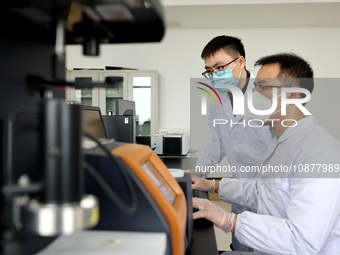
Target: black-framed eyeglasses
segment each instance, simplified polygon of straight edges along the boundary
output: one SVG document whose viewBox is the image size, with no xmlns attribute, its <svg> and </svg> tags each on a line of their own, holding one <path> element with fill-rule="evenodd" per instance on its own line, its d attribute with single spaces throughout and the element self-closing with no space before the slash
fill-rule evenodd
<svg viewBox="0 0 340 255">
<path fill-rule="evenodd" d="M 209 79 L 210 76 L 214 73 L 215 73 L 219 76 L 221 76 L 225 73 L 225 69 L 224 68 L 238 59 L 240 58 L 238 57 L 234 59 L 228 63 L 222 66 L 219 66 L 215 68 L 212 70 L 207 70 L 201 74 L 206 78 Z M 221 72 L 222 71 L 224 72 Z"/>
<path fill-rule="evenodd" d="M 254 90 L 261 91 L 262 91 L 268 88 L 280 88 L 280 89 L 285 87 L 289 87 L 287 86 L 282 86 L 266 85 L 257 85 L 255 83 L 253 89 L 252 87 L 252 92 L 256 91 Z M 260 89 L 257 89 L 258 88 Z"/>
</svg>

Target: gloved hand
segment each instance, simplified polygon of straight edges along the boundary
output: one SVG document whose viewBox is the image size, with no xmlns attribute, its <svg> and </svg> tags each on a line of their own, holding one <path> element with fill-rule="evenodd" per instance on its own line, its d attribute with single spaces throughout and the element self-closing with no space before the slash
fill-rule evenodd
<svg viewBox="0 0 340 255">
<path fill-rule="evenodd" d="M 214 193 L 215 191 L 215 181 L 214 179 L 210 181 L 200 177 L 194 177 L 196 176 L 192 177 L 192 189 L 194 189 L 202 191 L 209 191 L 207 192 Z"/>
<path fill-rule="evenodd" d="M 225 211 L 220 207 L 207 199 L 193 198 L 193 206 L 194 208 L 199 209 L 199 211 L 194 213 L 193 215 L 193 219 L 204 218 L 205 218 L 211 221 L 216 226 L 220 228 L 226 232 L 230 232 L 233 228 L 236 215 L 233 213 L 229 213 Z"/>
</svg>

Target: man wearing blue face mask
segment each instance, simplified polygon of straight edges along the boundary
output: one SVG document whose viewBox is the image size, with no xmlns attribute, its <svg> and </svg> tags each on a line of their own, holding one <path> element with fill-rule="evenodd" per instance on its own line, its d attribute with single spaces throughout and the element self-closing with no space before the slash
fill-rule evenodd
<svg viewBox="0 0 340 255">
<path fill-rule="evenodd" d="M 219 36 L 212 39 L 205 47 L 202 52 L 201 56 L 205 63 L 205 70 L 201 75 L 210 80 L 211 84 L 218 92 L 222 101 L 222 106 L 218 105 L 210 105 L 209 121 L 208 123 L 212 136 L 207 146 L 200 154 L 196 164 L 196 169 L 205 169 L 201 172 L 193 172 L 193 175 L 199 176 L 209 174 L 206 170 L 217 165 L 226 157 L 230 166 L 235 167 L 238 169 L 242 166 L 256 165 L 261 163 L 272 137 L 268 127 L 260 128 L 256 130 L 257 134 L 251 137 L 249 142 L 249 136 L 245 135 L 246 129 L 239 125 L 232 128 L 227 125 L 223 125 L 213 126 L 213 119 L 224 119 L 231 120 L 235 123 L 242 121 L 244 115 L 233 115 L 232 111 L 233 99 L 228 89 L 216 85 L 223 85 L 227 84 L 237 86 L 245 95 L 254 88 L 251 80 L 256 77 L 246 69 L 245 50 L 242 42 L 239 38 L 230 36 Z M 239 179 L 254 179 L 259 177 L 257 173 L 249 173 L 245 174 L 234 172 L 233 177 Z M 235 250 L 244 251 L 248 251 L 248 247 L 242 245 L 233 237 L 231 248 Z M 232 211 L 237 214 L 244 211 L 244 207 L 233 204 Z"/>
<path fill-rule="evenodd" d="M 201 74 L 206 78 L 210 80 L 211 84 L 218 92 L 222 101 L 222 106 L 218 106 L 210 105 L 209 119 L 208 123 L 212 136 L 207 146 L 199 156 L 196 165 L 196 169 L 207 169 L 206 166 L 215 166 L 221 162 L 227 156 L 229 164 L 234 165 L 240 164 L 244 165 L 255 164 L 258 160 L 258 149 L 249 151 L 247 157 L 238 154 L 239 149 L 231 146 L 233 137 L 238 137 L 242 136 L 242 129 L 238 128 L 233 129 L 226 125 L 213 127 L 213 119 L 231 119 L 236 123 L 244 116 L 234 116 L 232 112 L 233 98 L 228 89 L 217 85 L 230 84 L 238 87 L 244 93 L 253 88 L 253 83 L 248 81 L 256 77 L 250 71 L 246 70 L 245 53 L 244 47 L 242 42 L 239 38 L 230 36 L 219 36 L 212 39 L 205 47 L 202 52 L 201 56 L 205 63 L 205 71 Z M 194 175 L 203 175 L 208 173 L 195 172 Z M 269 143 L 270 139 L 263 138 L 265 144 Z M 234 175 L 238 179 L 240 176 Z M 247 158 L 250 162 L 246 162 Z M 256 155 L 252 154 L 253 151 Z"/>
<path fill-rule="evenodd" d="M 201 56 L 205 63 L 205 67 L 206 71 L 202 73 L 203 76 L 211 81 L 212 86 L 220 93 L 229 92 L 229 90 L 225 88 L 216 88 L 215 84 L 230 84 L 238 87 L 244 91 L 246 91 L 248 83 L 247 78 L 254 77 L 252 73 L 246 70 L 245 53 L 243 44 L 239 38 L 228 36 L 218 36 L 211 40 L 205 47 L 202 52 Z"/>
</svg>

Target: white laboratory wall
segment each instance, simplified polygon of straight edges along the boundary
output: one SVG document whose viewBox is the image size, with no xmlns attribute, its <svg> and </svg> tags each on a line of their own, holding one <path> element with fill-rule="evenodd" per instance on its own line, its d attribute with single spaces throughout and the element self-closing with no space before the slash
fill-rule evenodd
<svg viewBox="0 0 340 255">
<path fill-rule="evenodd" d="M 151 69 L 157 69 L 160 74 L 160 128 L 190 128 L 190 99 L 189 86 L 191 77 L 199 77 L 204 68 L 204 64 L 200 57 L 201 50 L 209 40 L 218 35 L 226 34 L 240 37 L 243 41 L 246 49 L 247 68 L 256 73 L 253 65 L 256 60 L 263 56 L 280 52 L 293 52 L 303 57 L 311 63 L 315 73 L 315 77 L 340 77 L 339 63 L 340 57 L 340 27 L 306 28 L 230 29 L 182 29 L 170 29 L 166 31 L 166 35 L 161 43 L 129 44 L 102 45 L 100 57 L 82 57 L 82 48 L 77 45 L 71 45 L 66 47 L 67 61 L 67 69 L 79 67 L 88 68 L 102 68 L 107 65 L 128 67 L 146 70 Z M 340 85 L 331 91 L 324 89 L 316 89 L 320 100 L 312 102 L 311 108 L 317 111 L 324 106 L 323 101 L 328 100 L 329 95 L 340 95 Z M 336 133 L 340 131 L 340 123 L 337 119 L 330 122 L 321 122 L 330 127 L 332 134 L 340 140 L 340 135 Z M 337 116 L 339 111 L 334 109 L 331 114 Z M 332 115 L 325 115 L 325 119 Z"/>
</svg>

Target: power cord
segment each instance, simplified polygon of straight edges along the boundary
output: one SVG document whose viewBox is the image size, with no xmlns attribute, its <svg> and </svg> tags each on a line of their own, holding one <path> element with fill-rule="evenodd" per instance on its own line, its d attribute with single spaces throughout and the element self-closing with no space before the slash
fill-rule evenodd
<svg viewBox="0 0 340 255">
<path fill-rule="evenodd" d="M 84 162 L 84 167 L 86 170 L 94 179 L 101 187 L 106 193 L 113 203 L 120 209 L 124 212 L 130 214 L 134 213 L 137 207 L 137 202 L 136 193 L 130 178 L 127 173 L 117 166 L 116 162 L 110 151 L 103 145 L 102 146 L 101 142 L 91 135 L 85 132 L 84 135 L 94 141 L 99 147 L 101 149 L 106 153 L 108 157 L 116 167 L 122 176 L 127 187 L 131 200 L 131 205 L 126 205 L 119 197 L 102 176 L 98 174 L 97 170 L 88 163 Z"/>
</svg>

